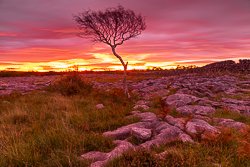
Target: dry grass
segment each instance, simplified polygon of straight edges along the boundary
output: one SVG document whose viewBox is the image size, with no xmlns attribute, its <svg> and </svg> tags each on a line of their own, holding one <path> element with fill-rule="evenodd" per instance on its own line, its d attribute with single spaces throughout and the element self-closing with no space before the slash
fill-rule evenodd
<svg viewBox="0 0 250 167">
<path fill-rule="evenodd" d="M 114 148 L 113 139 L 102 136 L 102 133 L 109 130 L 114 130 L 124 125 L 139 121 L 139 118 L 129 119 L 125 117 L 133 110 L 134 102 L 138 101 L 137 97 L 133 96 L 130 100 L 123 96 L 123 90 L 117 89 L 113 89 L 108 92 L 98 89 L 92 88 L 88 83 L 92 78 L 83 79 L 79 76 L 67 76 L 47 89 L 46 92 L 40 91 L 35 91 L 29 94 L 23 96 L 17 91 L 13 91 L 10 96 L 0 96 L 0 166 L 90 166 L 91 161 L 79 161 L 77 157 L 89 151 L 97 151 L 108 152 Z M 196 166 L 214 166 L 218 165 L 225 166 L 250 166 L 250 128 L 240 132 L 235 131 L 231 129 L 221 128 L 221 134 L 204 138 L 197 138 L 200 144 L 184 143 L 180 141 L 174 141 L 148 151 L 147 150 L 129 151 L 123 154 L 123 156 L 112 161 L 106 166 Z M 250 125 L 250 118 L 232 112 L 225 109 L 217 109 L 215 114 L 209 117 L 230 118 Z M 153 101 L 153 107 L 149 110 L 164 116 L 169 114 L 175 117 L 180 117 L 176 111 L 165 107 L 160 98 L 156 97 Z M 128 79 L 134 81 L 146 79 L 146 76 L 139 77 L 135 76 L 129 76 Z M 95 107 L 98 103 L 102 103 L 105 107 L 99 110 Z M 131 142 L 138 145 L 142 142 L 131 138 Z M 119 74 L 119 77 L 111 79 L 113 81 L 120 80 L 123 76 Z M 110 80 L 99 77 L 98 81 L 105 82 Z M 166 151 L 159 157 L 154 155 Z M 11 103 L 1 103 L 8 100 Z M 173 89 L 171 93 L 178 91 Z M 191 117 L 186 118 L 187 122 Z"/>
</svg>

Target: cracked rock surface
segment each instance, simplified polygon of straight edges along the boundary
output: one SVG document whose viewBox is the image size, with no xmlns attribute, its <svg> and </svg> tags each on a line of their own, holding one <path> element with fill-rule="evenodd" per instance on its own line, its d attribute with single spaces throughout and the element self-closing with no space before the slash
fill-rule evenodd
<svg viewBox="0 0 250 167">
<path fill-rule="evenodd" d="M 249 112 L 250 106 L 250 96 L 245 96 L 240 100 L 228 97 L 214 98 L 220 93 L 232 96 L 240 96 L 248 93 L 250 89 L 250 81 L 240 81 L 237 77 L 225 75 L 223 76 L 211 77 L 207 76 L 205 77 L 189 75 L 165 77 L 159 79 L 151 79 L 135 82 L 128 82 L 128 86 L 132 89 L 132 93 L 138 94 L 143 99 L 136 103 L 131 114 L 127 118 L 137 117 L 141 118 L 140 122 L 135 123 L 121 127 L 113 131 L 104 132 L 102 135 L 114 138 L 114 143 L 117 144 L 114 150 L 108 153 L 103 153 L 94 151 L 84 154 L 79 157 L 81 159 L 93 159 L 91 166 L 102 166 L 106 164 L 108 160 L 112 160 L 113 157 L 119 157 L 125 151 L 130 149 L 135 150 L 142 148 L 149 150 L 154 146 L 158 146 L 174 140 L 180 140 L 184 142 L 189 142 L 194 143 L 198 137 L 203 138 L 210 135 L 221 134 L 220 127 L 232 128 L 240 131 L 248 126 L 242 122 L 238 122 L 232 119 L 218 118 L 209 118 L 209 115 L 214 114 L 217 109 L 226 109 L 246 116 L 250 116 Z M 161 96 L 165 103 L 165 105 L 172 109 L 176 109 L 176 112 L 183 116 L 187 115 L 186 118 L 181 117 L 177 118 L 167 114 L 163 120 L 158 118 L 157 115 L 151 112 L 146 112 L 153 104 L 151 100 L 156 95 Z M 121 84 L 117 82 L 106 84 L 93 82 L 94 86 L 99 88 L 108 89 L 113 86 L 114 87 L 121 88 Z M 127 140 L 132 136 L 143 143 L 138 145 L 134 145 Z M 173 88 L 177 90 L 176 93 L 168 94 L 170 93 L 169 89 Z M 244 88 L 237 86 L 242 84 Z M 138 109 L 144 110 L 144 112 L 138 111 Z"/>
</svg>

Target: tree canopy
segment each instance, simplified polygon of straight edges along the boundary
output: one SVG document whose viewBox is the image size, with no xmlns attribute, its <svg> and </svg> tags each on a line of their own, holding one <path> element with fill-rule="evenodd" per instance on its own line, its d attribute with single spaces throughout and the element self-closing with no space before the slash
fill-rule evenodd
<svg viewBox="0 0 250 167">
<path fill-rule="evenodd" d="M 89 10 L 78 14 L 79 15 L 74 15 L 74 20 L 78 23 L 78 27 L 80 31 L 77 35 L 84 38 L 93 38 L 93 42 L 102 42 L 114 47 L 123 44 L 123 42 L 137 36 L 141 34 L 141 33 L 146 27 L 145 22 L 145 18 L 141 16 L 141 14 L 136 15 L 132 10 L 128 9 L 125 10 L 121 5 L 116 8 L 109 8 L 104 11 L 93 11 Z"/>
</svg>

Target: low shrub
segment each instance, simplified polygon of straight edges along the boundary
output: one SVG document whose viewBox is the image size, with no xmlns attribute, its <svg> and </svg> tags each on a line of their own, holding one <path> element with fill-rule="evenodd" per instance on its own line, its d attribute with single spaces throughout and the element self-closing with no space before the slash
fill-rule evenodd
<svg viewBox="0 0 250 167">
<path fill-rule="evenodd" d="M 90 93 L 93 88 L 92 85 L 84 81 L 83 77 L 78 73 L 76 72 L 70 72 L 70 73 L 66 75 L 67 76 L 61 78 L 59 81 L 55 83 L 50 85 L 47 89 L 47 90 L 52 91 L 57 91 L 61 93 L 61 94 L 65 96 L 69 96 L 79 94 L 85 94 L 83 95 Z"/>
</svg>

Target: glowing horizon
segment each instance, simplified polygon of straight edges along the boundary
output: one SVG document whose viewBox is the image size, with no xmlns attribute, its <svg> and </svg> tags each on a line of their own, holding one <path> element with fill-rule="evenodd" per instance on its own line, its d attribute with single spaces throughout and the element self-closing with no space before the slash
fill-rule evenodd
<svg viewBox="0 0 250 167">
<path fill-rule="evenodd" d="M 73 70 L 74 65 L 78 66 L 78 71 L 109 71 L 107 70 L 114 71 L 123 70 L 123 68 L 122 64 L 117 63 L 117 64 L 106 66 L 108 67 L 102 67 L 93 65 L 89 65 L 85 66 L 84 64 L 87 64 L 81 59 L 73 59 L 69 60 L 65 60 L 48 62 L 39 62 L 35 63 L 29 62 L 23 62 L 22 65 L 15 65 L 12 61 L 13 65 L 5 66 L 0 65 L 0 71 L 17 71 L 28 72 L 32 71 L 37 72 L 47 72 L 51 71 L 58 72 L 62 72 L 70 70 Z M 134 65 L 133 66 L 133 61 L 128 64 L 127 70 L 145 70 L 149 68 L 155 67 L 159 67 L 163 69 L 167 69 L 176 68 L 178 65 L 187 67 L 188 66 L 195 65 L 196 67 L 200 67 L 208 64 L 206 63 L 195 64 L 191 62 L 195 62 L 198 60 L 193 60 L 189 61 L 179 61 L 174 63 L 172 62 L 156 63 L 146 62 L 144 66 Z M 229 59 L 227 60 L 232 60 L 236 62 L 240 59 L 236 58 L 238 59 Z M 225 61 L 224 59 L 220 61 Z M 242 59 L 246 59 L 244 58 L 239 58 Z M 6 63 L 10 63 L 12 62 L 8 62 Z M 217 61 L 212 61 L 215 62 Z"/>
</svg>

